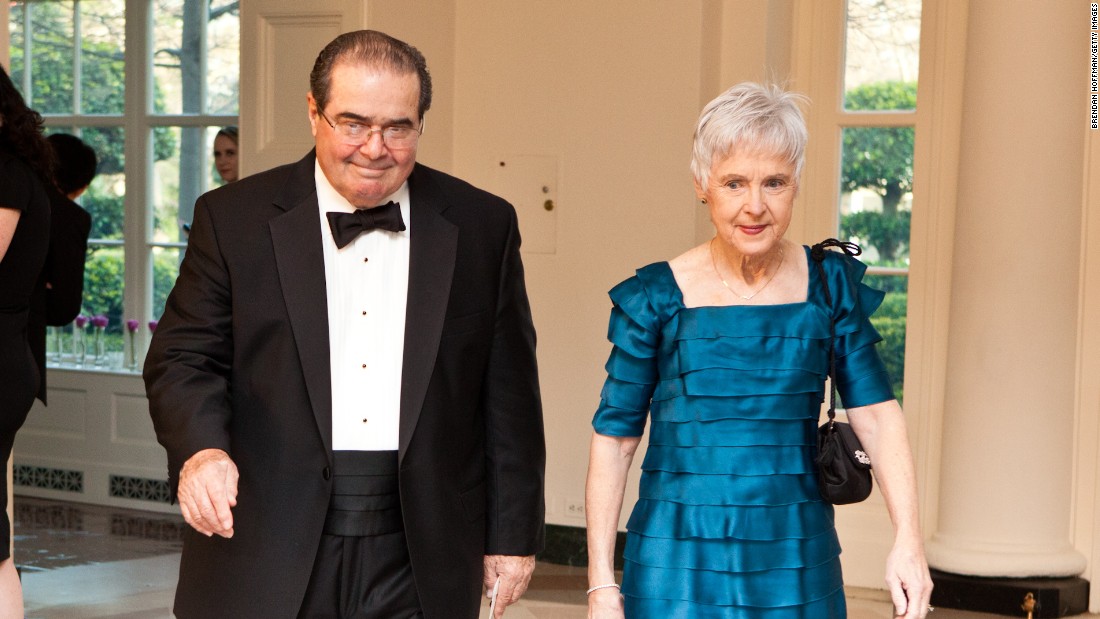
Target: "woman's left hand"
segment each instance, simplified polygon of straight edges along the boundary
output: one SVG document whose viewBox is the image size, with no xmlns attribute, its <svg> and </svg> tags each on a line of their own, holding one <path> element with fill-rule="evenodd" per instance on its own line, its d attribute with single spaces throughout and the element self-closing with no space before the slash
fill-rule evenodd
<svg viewBox="0 0 1100 619">
<path fill-rule="evenodd" d="M 895 544 L 886 561 L 886 579 L 894 607 L 895 616 L 907 619 L 925 619 L 931 610 L 929 603 L 933 585 L 921 543 L 909 544 L 899 540 Z"/>
<path fill-rule="evenodd" d="M 930 611 L 929 603 L 933 586 L 924 552 L 918 514 L 916 477 L 903 414 L 896 399 L 848 410 L 848 419 L 862 444 L 874 463 L 875 478 L 888 509 L 896 532 L 894 546 L 887 559 L 886 568 L 886 582 L 889 588 L 896 617 L 907 619 L 925 619 Z"/>
</svg>

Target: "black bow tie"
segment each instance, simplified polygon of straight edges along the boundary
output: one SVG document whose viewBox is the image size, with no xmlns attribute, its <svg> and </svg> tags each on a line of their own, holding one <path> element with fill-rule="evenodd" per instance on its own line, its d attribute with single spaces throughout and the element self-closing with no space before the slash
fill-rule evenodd
<svg viewBox="0 0 1100 619">
<path fill-rule="evenodd" d="M 357 208 L 353 213 L 335 212 L 326 212 L 335 243 L 338 248 L 343 248 L 354 240 L 361 233 L 375 229 L 381 229 L 396 232 L 404 231 L 406 227 L 403 221 L 399 204 L 391 201 L 384 205 L 370 208 Z"/>
</svg>

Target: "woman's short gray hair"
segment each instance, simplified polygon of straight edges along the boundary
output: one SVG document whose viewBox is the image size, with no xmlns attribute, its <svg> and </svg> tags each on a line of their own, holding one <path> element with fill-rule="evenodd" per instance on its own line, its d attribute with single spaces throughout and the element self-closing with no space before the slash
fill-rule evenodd
<svg viewBox="0 0 1100 619">
<path fill-rule="evenodd" d="M 804 95 L 788 92 L 773 84 L 765 85 L 749 82 L 743 82 L 732 87 L 707 104 L 700 115 L 694 135 L 691 170 L 699 186 L 706 187 L 714 158 L 727 156 L 737 149 L 746 149 L 779 155 L 794 165 L 796 181 L 803 167 L 805 146 L 808 138 L 804 117 L 799 105 L 809 102 Z"/>
</svg>

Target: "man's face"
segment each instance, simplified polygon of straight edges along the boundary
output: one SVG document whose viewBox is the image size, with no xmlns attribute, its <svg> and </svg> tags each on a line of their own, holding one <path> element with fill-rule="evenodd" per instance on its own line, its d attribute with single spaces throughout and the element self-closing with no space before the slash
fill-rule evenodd
<svg viewBox="0 0 1100 619">
<path fill-rule="evenodd" d="M 417 142 L 403 149 L 395 149 L 385 145 L 380 132 L 371 132 L 362 144 L 351 143 L 328 123 L 357 123 L 376 130 L 393 125 L 418 128 L 422 122 L 418 115 L 419 83 L 416 73 L 398 74 L 388 70 L 350 62 L 340 62 L 332 69 L 327 105 L 320 111 L 311 93 L 308 97 L 310 123 L 316 146 L 317 161 L 331 185 L 355 207 L 374 207 L 384 198 L 397 190 L 410 174 L 415 163 Z M 328 121 L 318 113 L 323 112 Z"/>
</svg>

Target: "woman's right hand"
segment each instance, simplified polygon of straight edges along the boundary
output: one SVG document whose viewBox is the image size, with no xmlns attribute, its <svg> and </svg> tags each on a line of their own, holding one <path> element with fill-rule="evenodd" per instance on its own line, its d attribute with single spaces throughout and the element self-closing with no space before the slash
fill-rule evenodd
<svg viewBox="0 0 1100 619">
<path fill-rule="evenodd" d="M 597 590 L 588 595 L 588 619 L 624 619 L 624 613 L 623 598 L 617 588 L 609 588 Z"/>
</svg>

